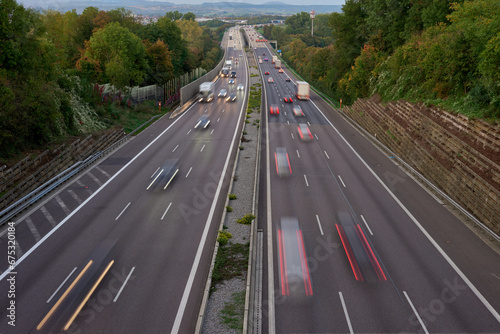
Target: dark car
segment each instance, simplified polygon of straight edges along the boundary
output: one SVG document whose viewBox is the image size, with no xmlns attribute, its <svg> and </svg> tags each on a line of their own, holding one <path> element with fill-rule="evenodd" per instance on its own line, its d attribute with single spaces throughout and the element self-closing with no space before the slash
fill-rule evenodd
<svg viewBox="0 0 500 334">
<path fill-rule="evenodd" d="M 263 73 L 266 75 L 269 75 L 271 73 L 267 71 Z"/>
<path fill-rule="evenodd" d="M 288 102 L 289 103 L 293 102 L 292 97 L 290 96 L 285 96 L 284 98 L 284 102 Z"/>
<path fill-rule="evenodd" d="M 276 150 L 275 157 L 277 174 L 281 176 L 284 176 L 292 174 L 292 171 L 288 155 L 286 149 L 286 148 L 281 147 L 277 147 Z"/>
<path fill-rule="evenodd" d="M 235 101 L 237 96 L 236 95 L 235 93 L 231 93 L 226 99 L 227 102 L 233 102 Z"/>
<path fill-rule="evenodd" d="M 210 120 L 208 116 L 207 115 L 203 115 L 203 116 L 199 118 L 195 126 L 195 128 L 201 128 L 205 129 L 209 126 L 210 122 Z"/>
<path fill-rule="evenodd" d="M 146 189 L 148 190 L 154 184 L 160 183 L 165 184 L 163 189 L 166 189 L 172 181 L 179 171 L 179 163 L 178 159 L 167 159 L 158 169 L 152 177 L 152 181 Z"/>
<path fill-rule="evenodd" d="M 286 82 L 290 82 L 291 80 L 288 76 L 285 80 Z"/>
</svg>

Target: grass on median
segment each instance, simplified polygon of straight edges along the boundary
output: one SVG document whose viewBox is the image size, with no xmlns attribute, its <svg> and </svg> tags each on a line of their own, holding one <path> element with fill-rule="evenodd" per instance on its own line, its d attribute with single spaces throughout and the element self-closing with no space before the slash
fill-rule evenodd
<svg viewBox="0 0 500 334">
<path fill-rule="evenodd" d="M 216 285 L 224 281 L 237 277 L 245 277 L 248 265 L 249 247 L 249 243 L 244 244 L 238 243 L 233 244 L 227 244 L 218 248 L 213 271 L 210 292 L 211 293 L 216 290 Z"/>
</svg>

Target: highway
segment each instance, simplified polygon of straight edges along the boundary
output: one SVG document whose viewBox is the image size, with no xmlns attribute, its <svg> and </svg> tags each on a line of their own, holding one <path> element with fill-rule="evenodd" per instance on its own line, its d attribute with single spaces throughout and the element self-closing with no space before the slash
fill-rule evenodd
<svg viewBox="0 0 500 334">
<path fill-rule="evenodd" d="M 7 255 L 1 265 L 0 299 L 2 307 L 0 333 L 55 333 L 66 327 L 70 333 L 165 333 L 193 333 L 195 327 L 229 183 L 229 179 L 241 132 L 247 101 L 247 65 L 241 51 L 229 47 L 227 55 L 241 60 L 235 67 L 237 75 L 235 85 L 229 85 L 227 77 L 215 83 L 216 95 L 223 87 L 237 94 L 236 102 L 228 102 L 216 96 L 211 103 L 195 103 L 180 116 L 172 120 L 164 117 L 55 194 L 45 200 L 16 222 L 15 231 L 3 230 L 0 239 L 0 249 L 7 254 L 10 239 L 15 238 L 17 263 L 13 271 L 8 270 Z M 194 128 L 199 118 L 207 114 L 212 122 L 206 129 Z M 244 84 L 245 90 L 236 91 L 236 84 Z M 13 303 L 14 311 L 6 309 Z"/>
<path fill-rule="evenodd" d="M 310 100 L 295 100 L 295 77 L 285 67 L 285 73 L 279 73 L 272 63 L 268 43 L 253 43 L 256 55 L 269 60 L 259 64 L 265 86 L 266 107 L 261 174 L 267 177 L 260 179 L 259 211 L 268 215 L 259 217 L 260 227 L 266 231 L 266 278 L 264 296 L 264 332 L 275 333 L 434 333 L 500 333 L 500 291 L 499 287 L 500 256 L 481 241 L 438 200 L 425 191 L 346 122 L 312 91 Z M 279 170 L 275 156 L 285 148 L 288 155 L 289 167 Z M 306 123 L 313 137 L 311 141 L 300 141 L 298 123 Z M 301 117 L 294 116 L 291 109 L 294 104 L 300 105 L 305 115 Z M 270 105 L 278 105 L 279 115 L 269 113 Z M 283 102 L 284 96 L 292 96 L 294 103 Z M 273 77 L 274 83 L 267 82 L 268 77 Z M 293 79 L 289 82 L 284 80 L 288 75 Z"/>
</svg>

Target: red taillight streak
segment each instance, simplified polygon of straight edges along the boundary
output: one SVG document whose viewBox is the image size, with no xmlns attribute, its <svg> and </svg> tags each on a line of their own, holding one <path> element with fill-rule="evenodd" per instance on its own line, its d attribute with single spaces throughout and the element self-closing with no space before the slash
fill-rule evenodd
<svg viewBox="0 0 500 334">
<path fill-rule="evenodd" d="M 370 260 L 379 279 L 380 280 L 387 280 L 387 279 L 382 269 L 380 264 L 371 247 L 359 224 L 356 227 L 357 229 L 365 249 L 370 258 Z"/>
<path fill-rule="evenodd" d="M 290 165 L 288 154 L 286 154 L 288 164 L 290 172 L 290 174 L 292 174 L 291 163 Z"/>
<path fill-rule="evenodd" d="M 298 128 L 299 134 L 301 138 L 303 138 L 303 134 L 299 126 Z"/>
<path fill-rule="evenodd" d="M 361 273 L 358 265 L 352 253 L 352 250 L 348 243 L 345 239 L 346 238 L 345 233 L 342 227 L 341 226 L 339 227 L 336 223 L 336 227 L 338 232 L 341 239 L 341 241 L 345 250 L 352 269 L 355 276 L 356 280 L 360 280 L 362 281 L 364 280 Z"/>
<path fill-rule="evenodd" d="M 313 295 L 311 280 L 305 252 L 305 248 L 302 234 L 303 233 L 299 230 L 296 231 L 297 237 L 299 250 L 301 263 L 302 271 L 304 282 L 305 292 L 307 296 Z"/>
<path fill-rule="evenodd" d="M 275 158 L 276 168 L 277 174 L 279 174 L 278 163 L 277 159 L 277 155 L 275 152 Z"/>
<path fill-rule="evenodd" d="M 286 269 L 286 261 L 284 249 L 284 245 L 282 231 L 278 230 L 279 247 L 280 257 L 280 264 L 281 280 L 282 294 L 285 295 L 289 295 L 289 291 L 288 280 Z"/>
</svg>

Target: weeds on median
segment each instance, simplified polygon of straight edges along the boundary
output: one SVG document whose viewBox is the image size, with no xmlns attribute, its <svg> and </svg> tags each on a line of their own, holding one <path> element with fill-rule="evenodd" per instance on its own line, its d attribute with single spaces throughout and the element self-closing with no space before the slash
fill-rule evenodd
<svg viewBox="0 0 500 334">
<path fill-rule="evenodd" d="M 245 295 L 246 291 L 240 291 L 232 294 L 232 301 L 225 303 L 224 308 L 220 312 L 224 324 L 226 324 L 229 328 L 239 330 L 243 329 L 244 310 L 245 302 Z"/>
<path fill-rule="evenodd" d="M 224 281 L 237 277 L 245 277 L 248 265 L 249 247 L 249 243 L 244 244 L 236 243 L 232 244 L 221 245 L 218 249 L 215 261 L 211 284 L 210 293 L 216 290 L 216 285 Z"/>
</svg>

